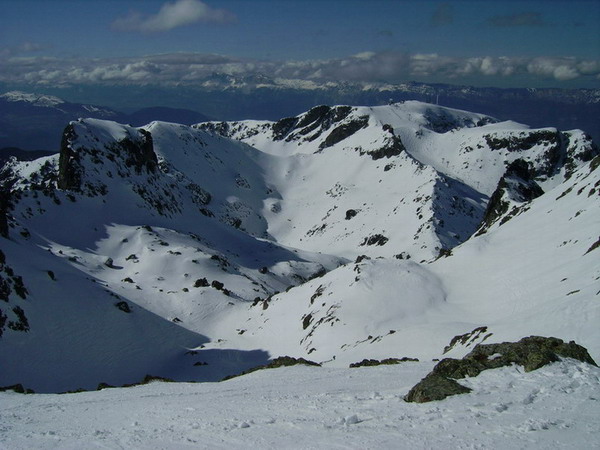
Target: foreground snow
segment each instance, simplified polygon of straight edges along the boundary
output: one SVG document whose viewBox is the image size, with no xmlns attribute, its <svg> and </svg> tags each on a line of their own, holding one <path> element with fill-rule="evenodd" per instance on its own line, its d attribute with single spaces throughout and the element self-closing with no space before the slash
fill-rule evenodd
<svg viewBox="0 0 600 450">
<path fill-rule="evenodd" d="M 375 448 L 591 448 L 600 444 L 600 368 L 567 359 L 527 374 L 517 366 L 483 372 L 480 376 L 460 381 L 473 389 L 472 393 L 427 404 L 408 404 L 402 398 L 413 385 L 431 369 L 434 363 L 426 362 L 352 369 L 293 367 L 260 371 L 222 383 L 180 384 L 153 383 L 149 385 L 75 394 L 0 394 L 0 448 Z"/>
</svg>

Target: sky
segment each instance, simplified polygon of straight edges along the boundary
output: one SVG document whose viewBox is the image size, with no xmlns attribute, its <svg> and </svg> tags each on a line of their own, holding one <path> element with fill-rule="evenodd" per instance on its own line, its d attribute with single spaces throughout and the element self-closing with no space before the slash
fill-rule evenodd
<svg viewBox="0 0 600 450">
<path fill-rule="evenodd" d="M 335 81 L 395 83 L 413 81 L 507 87 L 600 87 L 600 0 L 494 1 L 322 0 L 34 0 L 0 0 L 0 83 L 26 83 L 36 86 L 71 86 L 79 84 L 115 85 L 120 84 L 195 85 L 214 72 L 242 75 L 264 74 L 268 76 L 324 82 Z"/>
</svg>

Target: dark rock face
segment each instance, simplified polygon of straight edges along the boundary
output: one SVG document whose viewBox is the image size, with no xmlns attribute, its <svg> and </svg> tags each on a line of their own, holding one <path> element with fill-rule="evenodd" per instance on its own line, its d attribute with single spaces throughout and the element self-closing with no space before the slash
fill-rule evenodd
<svg viewBox="0 0 600 450">
<path fill-rule="evenodd" d="M 82 191 L 82 180 L 84 173 L 83 159 L 89 158 L 94 163 L 101 163 L 102 159 L 98 157 L 98 152 L 106 152 L 106 159 L 113 161 L 119 159 L 124 162 L 124 166 L 134 170 L 138 175 L 144 170 L 149 174 L 157 172 L 158 160 L 153 148 L 153 142 L 151 133 L 143 129 L 139 129 L 140 139 L 136 140 L 126 138 L 100 149 L 96 148 L 87 148 L 73 149 L 73 143 L 77 137 L 74 124 L 68 124 L 63 133 L 59 161 L 59 170 L 57 184 L 59 189 L 78 191 Z"/>
<path fill-rule="evenodd" d="M 272 128 L 273 134 L 273 139 L 277 141 L 282 140 L 293 130 L 298 122 L 298 118 L 294 117 L 284 118 L 273 124 Z"/>
<path fill-rule="evenodd" d="M 595 362 L 591 357 L 586 349 L 572 341 L 566 343 L 560 339 L 552 337 L 529 336 L 515 343 L 507 342 L 496 344 L 479 344 L 461 360 L 447 358 L 440 361 L 428 375 L 410 390 L 405 398 L 406 402 L 425 402 L 443 399 L 451 395 L 468 392 L 469 389 L 458 384 L 455 379 L 478 376 L 482 371 L 517 364 L 523 366 L 526 372 L 538 369 L 552 362 L 558 361 L 560 357 L 572 358 L 596 366 Z"/>
<path fill-rule="evenodd" d="M 387 237 L 381 234 L 376 234 L 366 237 L 360 245 L 365 247 L 365 245 L 370 246 L 374 245 L 381 246 L 385 245 L 388 241 Z"/>
<path fill-rule="evenodd" d="M 295 140 L 301 140 L 312 141 L 322 135 L 322 133 L 330 129 L 333 125 L 342 121 L 352 112 L 352 108 L 348 106 L 344 106 L 332 107 L 324 105 L 320 105 L 313 108 L 304 114 L 297 117 L 290 117 L 282 119 L 272 125 L 273 139 L 277 141 L 281 140 L 285 140 L 289 142 Z M 339 135 L 344 133 L 343 128 L 333 134 L 330 141 L 333 142 Z M 336 128 L 342 127 L 348 124 L 343 124 Z M 334 145 L 332 143 L 326 146 Z"/>
<path fill-rule="evenodd" d="M 71 144 L 77 136 L 75 132 L 73 124 L 69 124 L 65 129 L 62 136 L 59 160 L 59 172 L 57 185 L 59 189 L 68 190 L 73 190 L 78 191 L 81 187 L 81 179 L 82 169 L 79 158 L 79 155 L 71 149 Z"/>
<path fill-rule="evenodd" d="M 484 137 L 491 150 L 496 150 L 505 149 L 511 152 L 527 150 L 540 143 L 549 144 L 553 146 L 557 146 L 560 140 L 559 135 L 556 131 L 544 130 L 540 130 L 538 131 L 526 132 L 506 138 L 502 138 L 492 135 L 485 135 Z"/>
<path fill-rule="evenodd" d="M 405 147 L 401 140 L 399 136 L 394 135 L 386 139 L 386 142 L 384 146 L 376 150 L 365 152 L 361 152 L 361 155 L 366 153 L 368 155 L 374 160 L 378 160 L 384 158 L 390 158 L 394 156 L 399 156 L 404 150 L 405 152 Z M 387 167 L 386 171 L 391 169 L 391 167 Z"/>
<path fill-rule="evenodd" d="M 124 301 L 120 301 L 120 302 L 115 303 L 115 307 L 120 310 L 126 313 L 131 313 L 131 309 L 128 303 Z"/>
<path fill-rule="evenodd" d="M 345 220 L 349 220 L 356 216 L 358 213 L 357 211 L 353 209 L 349 209 L 348 211 L 347 209 L 345 216 Z"/>
<path fill-rule="evenodd" d="M 25 301 L 29 293 L 21 276 L 15 274 L 14 270 L 7 264 L 5 254 L 0 250 L 0 300 L 4 301 L 3 305 L 7 306 L 7 309 L 0 308 L 0 338 L 1 338 L 6 326 L 11 330 L 25 332 L 29 331 L 29 323 L 24 311 L 20 306 L 16 305 L 10 308 L 11 300 L 11 294 L 13 293 Z M 12 316 L 13 320 L 9 320 Z"/>
<path fill-rule="evenodd" d="M 362 116 L 359 118 L 342 124 L 333 129 L 323 142 L 321 143 L 319 147 L 321 150 L 332 146 L 351 136 L 361 129 L 367 127 L 369 119 L 368 116 Z"/>
<path fill-rule="evenodd" d="M 487 332 L 487 326 L 483 326 L 474 329 L 473 331 L 460 335 L 455 336 L 450 342 L 448 346 L 445 347 L 443 353 L 447 353 L 457 345 L 467 345 L 474 340 L 479 338 L 483 333 L 488 333 L 482 339 L 485 340 L 493 334 Z"/>
<path fill-rule="evenodd" d="M 529 163 L 522 159 L 518 159 L 509 164 L 504 175 L 499 182 L 498 186 L 490 198 L 483 218 L 482 223 L 477 235 L 481 234 L 486 231 L 496 222 L 501 218 L 503 224 L 513 216 L 506 216 L 511 205 L 511 201 L 515 202 L 524 203 L 528 202 L 542 195 L 544 192 L 534 179 L 533 171 Z"/>
<path fill-rule="evenodd" d="M 8 224 L 8 219 L 7 212 L 10 202 L 10 191 L 2 185 L 0 188 L 0 236 L 8 238 L 9 229 Z"/>
</svg>

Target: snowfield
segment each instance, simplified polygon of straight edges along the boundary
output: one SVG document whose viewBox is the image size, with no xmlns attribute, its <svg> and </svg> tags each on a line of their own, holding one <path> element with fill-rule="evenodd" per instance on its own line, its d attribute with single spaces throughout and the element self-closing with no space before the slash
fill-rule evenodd
<svg viewBox="0 0 600 450">
<path fill-rule="evenodd" d="M 8 160 L 0 174 L 0 388 L 18 384 L 37 393 L 30 395 L 0 392 L 0 448 L 179 448 L 584 448 L 600 446 L 600 368 L 566 359 L 526 374 L 518 365 L 487 371 L 476 377 L 458 380 L 473 392 L 422 405 L 405 403 L 403 397 L 433 367 L 433 360 L 464 357 L 476 344 L 515 341 L 529 335 L 552 336 L 582 345 L 600 362 L 600 151 L 582 130 L 530 129 L 529 126 L 413 101 L 380 107 L 318 106 L 303 114 L 276 122 L 252 121 L 182 125 L 157 121 L 138 128 L 98 119 L 81 119 L 66 126 L 60 154 L 31 161 Z M 285 355 L 315 361 L 323 367 L 292 367 L 259 371 L 224 382 L 219 381 Z M 419 358 L 393 366 L 348 368 L 362 359 Z M 105 388 L 138 383 L 147 376 L 168 378 L 180 384 L 156 383 L 126 388 Z"/>
<path fill-rule="evenodd" d="M 406 449 L 539 448 L 550 449 L 593 448 L 600 444 L 600 424 L 597 419 L 600 408 L 600 368 L 572 361 L 558 362 L 529 373 L 516 366 L 487 371 L 476 377 L 460 381 L 473 389 L 471 393 L 452 397 L 440 402 L 417 404 L 404 402 L 403 395 L 432 367 L 432 363 L 403 363 L 399 365 L 349 369 L 294 367 L 265 370 L 220 383 L 181 384 L 157 383 L 125 389 L 108 389 L 87 393 L 29 395 L 0 393 L 0 447 L 10 449 L 49 448 L 205 448 L 209 449 L 256 448 L 327 449 L 335 448 Z"/>
</svg>

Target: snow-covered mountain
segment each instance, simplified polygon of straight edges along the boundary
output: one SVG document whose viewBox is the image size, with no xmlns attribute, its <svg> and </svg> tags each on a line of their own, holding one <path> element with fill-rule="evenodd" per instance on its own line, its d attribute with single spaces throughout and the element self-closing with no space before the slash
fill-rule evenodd
<svg viewBox="0 0 600 450">
<path fill-rule="evenodd" d="M 72 121 L 63 134 L 60 154 L 26 162 L 11 160 L 3 167 L 0 221 L 2 260 L 0 318 L 0 361 L 10 361 L 0 373 L 0 386 L 20 383 L 43 393 L 96 387 L 100 382 L 117 385 L 139 381 L 147 374 L 181 380 L 216 380 L 282 355 L 303 356 L 335 367 L 368 358 L 402 357 L 433 358 L 464 354 L 474 342 L 519 338 L 533 333 L 577 340 L 598 360 L 600 341 L 596 328 L 598 306 L 599 152 L 585 132 L 535 128 L 415 101 L 379 107 L 322 106 L 281 121 L 206 122 L 192 127 L 158 121 L 138 128 L 98 119 Z"/>
</svg>

